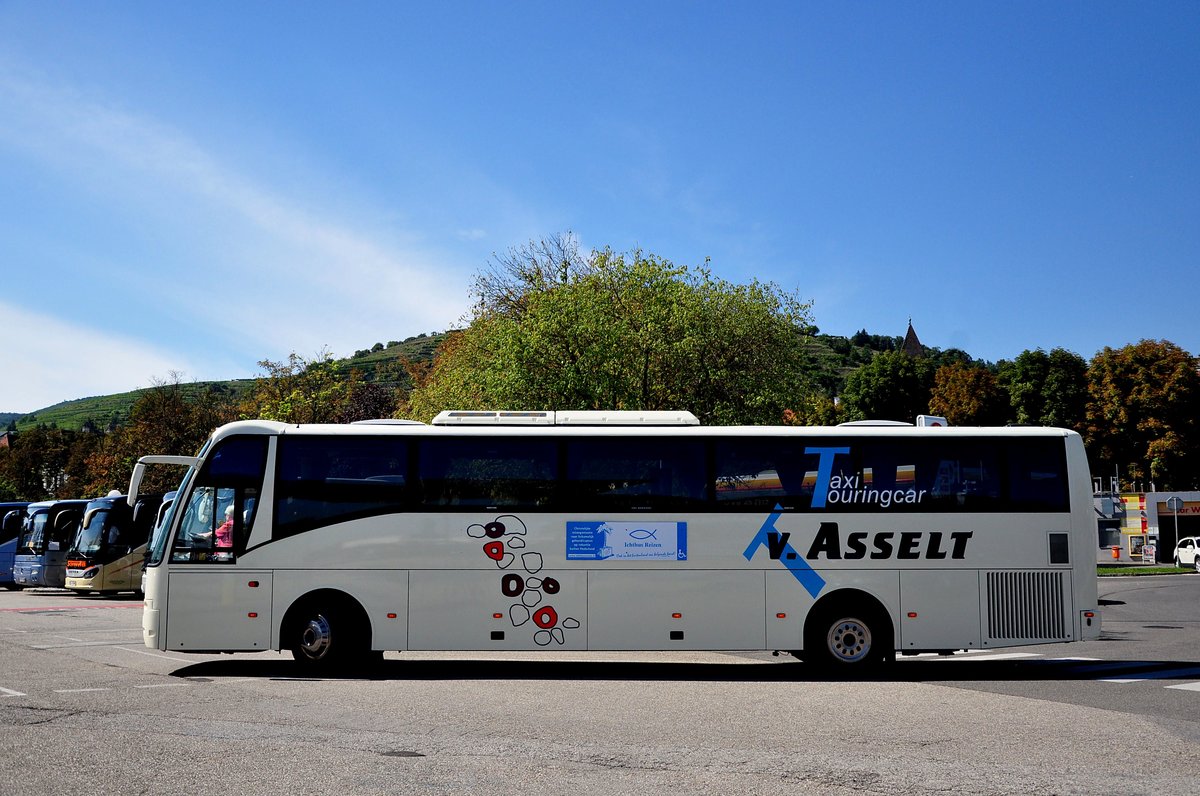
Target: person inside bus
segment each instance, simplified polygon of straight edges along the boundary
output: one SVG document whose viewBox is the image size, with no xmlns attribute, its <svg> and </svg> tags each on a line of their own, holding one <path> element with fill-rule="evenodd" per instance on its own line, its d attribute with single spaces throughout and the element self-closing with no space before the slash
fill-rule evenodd
<svg viewBox="0 0 1200 796">
<path fill-rule="evenodd" d="M 214 549 L 231 549 L 233 545 L 234 506 L 232 503 L 225 508 L 225 521 L 214 530 L 192 534 L 193 541 L 205 547 L 215 540 Z"/>
<path fill-rule="evenodd" d="M 110 548 L 115 548 L 121 543 L 121 529 L 119 525 L 114 523 L 108 530 L 106 541 Z"/>
<path fill-rule="evenodd" d="M 215 544 L 215 548 L 232 548 L 233 544 L 233 530 L 235 509 L 232 503 L 225 509 L 225 521 L 214 530 Z"/>
</svg>

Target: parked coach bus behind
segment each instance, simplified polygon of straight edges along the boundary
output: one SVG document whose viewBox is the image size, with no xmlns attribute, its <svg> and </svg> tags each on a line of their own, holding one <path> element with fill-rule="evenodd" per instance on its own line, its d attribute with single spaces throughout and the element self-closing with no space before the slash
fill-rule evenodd
<svg viewBox="0 0 1200 796">
<path fill-rule="evenodd" d="M 13 568 L 14 580 L 18 587 L 46 586 L 53 587 L 63 587 L 65 583 L 65 569 L 67 551 L 87 504 L 86 500 L 58 500 L 30 504 L 27 509 L 28 513 L 16 551 Z"/>
</svg>

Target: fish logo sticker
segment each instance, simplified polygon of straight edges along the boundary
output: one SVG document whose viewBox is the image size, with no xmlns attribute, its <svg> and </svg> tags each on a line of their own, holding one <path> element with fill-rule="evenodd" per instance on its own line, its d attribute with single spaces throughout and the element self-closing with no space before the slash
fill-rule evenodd
<svg viewBox="0 0 1200 796">
<path fill-rule="evenodd" d="M 687 561 L 687 522 L 571 521 L 566 523 L 566 559 L 571 560 L 616 560 Z"/>
</svg>

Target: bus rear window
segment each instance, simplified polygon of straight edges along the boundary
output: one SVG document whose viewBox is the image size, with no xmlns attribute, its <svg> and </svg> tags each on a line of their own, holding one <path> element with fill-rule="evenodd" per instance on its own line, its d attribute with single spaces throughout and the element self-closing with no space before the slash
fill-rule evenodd
<svg viewBox="0 0 1200 796">
<path fill-rule="evenodd" d="M 1062 442 L 1055 440 L 1026 440 L 1010 446 L 1008 452 L 1008 479 L 1010 509 L 1016 511 L 1068 511 L 1070 507 L 1066 460 Z"/>
</svg>

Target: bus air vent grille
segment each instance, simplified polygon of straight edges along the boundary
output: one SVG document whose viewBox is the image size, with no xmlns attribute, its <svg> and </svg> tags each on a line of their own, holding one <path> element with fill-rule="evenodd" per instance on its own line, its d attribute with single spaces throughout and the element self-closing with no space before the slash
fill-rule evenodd
<svg viewBox="0 0 1200 796">
<path fill-rule="evenodd" d="M 1064 591 L 1065 581 L 1063 572 L 1008 572 L 987 572 L 987 635 L 989 639 L 1009 641 L 1058 641 L 1068 637 L 1065 626 L 1065 598 Z"/>
</svg>

